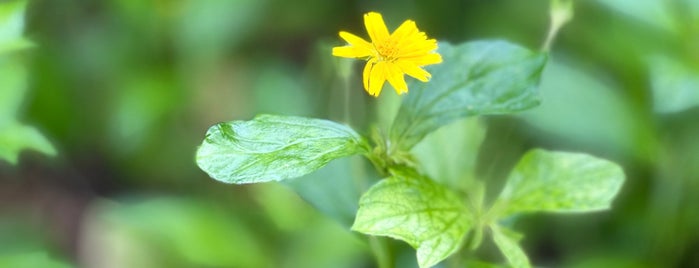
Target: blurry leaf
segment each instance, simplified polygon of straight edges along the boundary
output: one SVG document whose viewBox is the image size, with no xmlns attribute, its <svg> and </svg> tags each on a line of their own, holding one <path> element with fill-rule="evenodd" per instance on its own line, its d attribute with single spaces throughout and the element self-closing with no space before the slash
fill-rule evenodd
<svg viewBox="0 0 699 268">
<path fill-rule="evenodd" d="M 32 42 L 23 38 L 19 38 L 12 41 L 4 42 L 0 43 L 0 55 L 9 52 L 17 51 L 35 46 Z"/>
<path fill-rule="evenodd" d="M 491 227 L 493 239 L 496 244 L 509 263 L 513 268 L 526 268 L 531 267 L 528 258 L 526 254 L 518 244 L 514 232 L 507 229 L 501 229 L 497 224 L 493 224 Z"/>
<path fill-rule="evenodd" d="M 540 89 L 542 105 L 534 109 L 524 112 L 518 115 L 541 132 L 533 133 L 533 137 L 549 143 L 555 140 L 605 152 L 644 155 L 640 153 L 652 142 L 643 140 L 647 134 L 649 128 L 636 115 L 629 99 L 619 94 L 618 89 L 605 83 L 603 75 L 583 71 L 576 62 L 565 64 L 553 57 L 543 72 Z"/>
<path fill-rule="evenodd" d="M 30 253 L 26 253 L 9 255 L 0 255 L 0 267 L 5 267 L 30 268 L 34 267 L 49 268 L 68 268 L 73 266 L 54 260 L 48 256 L 46 252 L 34 252 Z"/>
<path fill-rule="evenodd" d="M 430 134 L 422 141 L 415 146 L 412 151 L 425 170 L 426 174 L 437 181 L 456 189 L 465 190 L 465 189 L 474 178 L 477 158 L 480 146 L 485 136 L 485 127 L 476 116 L 461 120 L 441 128 Z"/>
<path fill-rule="evenodd" d="M 504 216 L 517 213 L 543 211 L 548 212 L 583 212 L 603 210 L 609 208 L 613 199 L 621 188 L 624 180 L 624 174 L 621 168 L 615 163 L 584 154 L 559 152 L 552 152 L 536 149 L 525 154 L 510 174 L 504 189 L 494 206 L 503 209 Z"/>
<path fill-rule="evenodd" d="M 154 73 L 148 73 L 126 81 L 118 92 L 118 97 L 114 98 L 114 105 L 109 133 L 114 152 L 131 152 L 136 149 L 142 148 L 147 140 L 148 136 L 158 131 L 157 127 L 158 120 L 171 113 L 179 100 L 179 96 L 170 76 Z"/>
<path fill-rule="evenodd" d="M 650 71 L 653 94 L 654 108 L 656 112 L 665 113 L 679 112 L 686 109 L 699 105 L 699 70 L 693 70 L 677 61 L 667 57 L 662 57 L 658 56 L 650 59 Z"/>
<path fill-rule="evenodd" d="M 308 116 L 312 114 L 313 105 L 309 102 L 308 92 L 303 84 L 304 80 L 300 79 L 301 75 L 299 71 L 288 65 L 276 62 L 269 62 L 263 65 L 264 69 L 256 80 L 254 87 L 252 91 L 255 97 L 255 108 L 256 114 L 278 114 L 302 116 Z"/>
<path fill-rule="evenodd" d="M 457 251 L 463 238 L 471 226 L 472 220 L 458 196 L 446 188 L 425 177 L 406 171 L 398 171 L 391 177 L 383 180 L 371 187 L 360 199 L 360 206 L 352 230 L 371 235 L 386 236 L 405 241 L 417 250 L 417 257 L 420 267 L 430 267 L 438 263 Z"/>
<path fill-rule="evenodd" d="M 98 258 L 86 260 L 92 262 L 90 267 L 103 267 L 107 264 L 111 267 L 173 267 L 172 263 L 179 267 L 270 267 L 270 259 L 252 230 L 231 213 L 227 212 L 224 208 L 205 202 L 191 199 L 165 198 L 150 198 L 150 199 L 127 202 L 116 204 L 103 201 L 95 204 L 90 211 L 83 236 L 90 248 L 85 248 L 87 254 Z M 145 251 L 151 254 L 140 255 Z"/>
<path fill-rule="evenodd" d="M 670 31 L 674 31 L 676 27 L 673 20 L 671 11 L 668 4 L 673 1 L 648 1 L 626 0 L 596 0 L 599 4 L 604 5 L 620 13 L 628 16 L 634 19 L 663 30 Z"/>
<path fill-rule="evenodd" d="M 356 156 L 336 159 L 317 171 L 296 179 L 283 181 L 283 183 L 289 186 L 301 197 L 325 215 L 336 220 L 346 227 L 351 226 L 357 212 L 360 195 L 378 178 L 371 178 L 372 173 L 366 172 L 365 161 L 363 158 Z"/>
<path fill-rule="evenodd" d="M 213 178 L 226 183 L 253 183 L 282 180 L 299 177 L 312 172 L 322 167 L 334 159 L 361 153 L 365 151 L 366 144 L 362 137 L 348 127 L 332 121 L 290 116 L 260 115 L 249 121 L 236 121 L 215 125 L 208 130 L 205 140 L 197 152 L 196 160 L 199 166 Z"/>
<path fill-rule="evenodd" d="M 539 78 L 547 59 L 546 54 L 537 53 L 504 41 L 476 41 L 453 46 L 447 43 L 439 43 L 439 50 L 444 60 L 442 64 L 425 67 L 433 76 L 428 83 L 414 82 L 410 85 L 411 91 L 405 98 L 391 129 L 391 140 L 399 143 L 398 147 L 408 149 L 417 143 L 427 134 L 457 119 L 470 115 L 511 113 L 531 108 L 539 104 L 537 92 Z"/>
<path fill-rule="evenodd" d="M 0 127 L 0 159 L 3 159 L 13 164 L 17 163 L 19 153 L 25 149 L 32 149 L 45 154 L 52 156 L 56 154 L 55 148 L 51 144 L 40 132 L 33 127 L 28 126 L 17 123 L 1 126 Z"/>
<path fill-rule="evenodd" d="M 256 29 L 255 25 L 263 16 L 264 7 L 267 1 L 261 0 L 211 0 L 207 1 L 187 0 L 181 6 L 182 14 L 178 18 L 179 31 L 177 37 L 177 43 L 182 53 L 189 59 L 199 61 L 212 60 L 222 56 L 230 47 L 234 47 L 250 33 Z"/>
<path fill-rule="evenodd" d="M 0 53 L 2 52 L 2 48 L 6 47 L 8 43 L 20 43 L 22 39 L 22 35 L 24 28 L 24 20 L 27 1 L 15 1 L 12 0 L 0 2 Z"/>
<path fill-rule="evenodd" d="M 11 57 L 1 57 L 0 62 L 0 125 L 8 124 L 16 120 L 18 111 L 24 97 L 27 86 L 27 72 L 23 64 L 19 61 Z"/>
</svg>

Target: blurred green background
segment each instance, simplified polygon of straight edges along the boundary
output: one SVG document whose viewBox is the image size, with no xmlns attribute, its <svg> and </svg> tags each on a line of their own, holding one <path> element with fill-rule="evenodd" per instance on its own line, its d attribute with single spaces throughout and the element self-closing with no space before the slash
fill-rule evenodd
<svg viewBox="0 0 699 268">
<path fill-rule="evenodd" d="M 542 45 L 548 26 L 548 0 L 422 1 L 141 0 L 31 0 L 27 7 L 24 36 L 37 45 L 14 56 L 13 64 L 0 68 L 0 86 L 25 76 L 28 81 L 18 120 L 38 128 L 56 149 L 55 157 L 24 150 L 16 166 L 0 160 L 0 267 L 376 267 L 365 237 L 348 231 L 360 192 L 347 184 L 355 176 L 373 176 L 361 158 L 338 161 L 309 176 L 287 184 L 227 185 L 212 180 L 194 164 L 194 153 L 209 126 L 222 121 L 249 119 L 256 113 L 278 113 L 326 118 L 347 123 L 366 134 L 372 120 L 386 120 L 386 110 L 399 99 L 388 88 L 377 101 L 362 91 L 358 63 L 352 66 L 331 56 L 330 47 L 343 44 L 336 33 L 343 29 L 365 37 L 361 15 L 369 10 L 381 12 L 391 30 L 410 17 L 432 38 L 455 43 L 479 39 L 505 39 L 536 50 Z M 590 153 L 622 164 L 628 178 L 611 211 L 581 215 L 537 215 L 519 219 L 516 228 L 527 235 L 522 243 L 534 264 L 555 267 L 699 267 L 699 91 L 699 0 L 583 0 L 575 2 L 575 17 L 559 34 L 541 82 L 542 106 L 516 115 L 481 118 L 487 127 L 476 168 L 492 194 L 498 192 L 509 169 L 525 150 L 535 147 Z M 486 247 L 476 254 L 481 261 L 503 262 L 495 249 Z M 399 255 L 401 267 L 412 267 L 414 255 Z"/>
</svg>

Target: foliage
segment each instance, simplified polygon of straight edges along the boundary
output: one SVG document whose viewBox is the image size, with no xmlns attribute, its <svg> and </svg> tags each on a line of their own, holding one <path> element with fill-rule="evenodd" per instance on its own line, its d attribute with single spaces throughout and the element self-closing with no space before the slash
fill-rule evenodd
<svg viewBox="0 0 699 268">
<path fill-rule="evenodd" d="M 54 155 L 56 151 L 49 141 L 37 130 L 33 127 L 22 124 L 17 119 L 18 111 L 27 87 L 26 71 L 16 54 L 23 49 L 30 47 L 32 43 L 22 37 L 24 25 L 24 15 L 27 3 L 26 1 L 8 1 L 0 4 L 0 73 L 2 77 L 0 81 L 0 158 L 14 164 L 18 163 L 18 154 L 25 149 L 32 149 L 50 155 Z"/>
<path fill-rule="evenodd" d="M 413 84 L 414 91 L 404 99 L 388 137 L 374 136 L 374 149 L 368 150 L 365 140 L 349 128 L 329 121 L 305 118 L 263 115 L 249 121 L 238 121 L 220 124 L 211 128 L 197 154 L 197 162 L 202 169 L 218 180 L 236 183 L 275 181 L 295 178 L 314 171 L 334 159 L 354 154 L 364 154 L 386 178 L 370 187 L 361 197 L 352 230 L 375 236 L 386 236 L 405 241 L 417 250 L 417 261 L 420 267 L 431 267 L 458 251 L 467 232 L 481 233 L 483 228 L 490 228 L 495 241 L 512 266 L 529 268 L 529 260 L 506 229 L 496 223 L 512 214 L 536 211 L 561 212 L 582 212 L 607 209 L 621 186 L 624 176 L 619 167 L 613 163 L 582 154 L 560 153 L 534 150 L 524 156 L 512 172 L 503 191 L 490 210 L 486 207 L 465 206 L 458 193 L 419 173 L 416 168 L 420 166 L 408 152 L 427 135 L 440 127 L 465 116 L 516 112 L 537 105 L 537 85 L 547 57 L 545 53 L 536 53 L 505 41 L 477 41 L 454 46 L 443 42 L 438 52 L 444 56 L 444 63 L 428 69 L 434 76 L 430 83 Z M 471 196 L 481 189 L 464 189 Z M 423 159 L 440 155 L 422 155 Z"/>
</svg>

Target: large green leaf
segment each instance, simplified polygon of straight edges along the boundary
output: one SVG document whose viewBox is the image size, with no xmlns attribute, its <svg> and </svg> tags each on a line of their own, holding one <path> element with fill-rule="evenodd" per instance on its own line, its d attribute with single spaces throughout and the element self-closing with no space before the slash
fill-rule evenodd
<svg viewBox="0 0 699 268">
<path fill-rule="evenodd" d="M 510 174 L 504 189 L 497 201 L 495 208 L 501 209 L 505 216 L 513 213 L 543 211 L 550 212 L 583 212 L 603 210 L 609 208 L 613 199 L 621 188 L 624 180 L 624 174 L 622 170 L 617 164 L 585 154 L 560 152 L 549 152 L 544 150 L 536 149 L 527 153 L 519 162 Z"/>
<path fill-rule="evenodd" d="M 331 121 L 291 116 L 260 115 L 249 121 L 236 121 L 218 124 L 210 128 L 203 143 L 198 150 L 196 158 L 197 164 L 214 179 L 228 183 L 254 183 L 272 181 L 277 181 L 299 177 L 319 169 L 334 159 L 365 152 L 367 148 L 364 139 L 349 127 Z"/>
<path fill-rule="evenodd" d="M 531 266 L 528 258 L 526 254 L 522 249 L 517 242 L 517 238 L 518 234 L 508 229 L 503 228 L 498 226 L 497 224 L 493 224 L 491 228 L 493 239 L 495 243 L 498 247 L 507 260 L 511 267 L 516 268 L 527 268 Z"/>
<path fill-rule="evenodd" d="M 391 139 L 399 143 L 399 147 L 409 149 L 430 132 L 459 118 L 471 115 L 511 113 L 536 106 L 539 102 L 537 91 L 540 75 L 547 59 L 546 54 L 534 52 L 504 41 L 476 41 L 454 46 L 447 43 L 439 43 L 439 52 L 445 60 L 442 64 L 425 67 L 433 76 L 428 83 L 415 82 L 410 85 L 411 91 L 405 98 L 391 129 Z"/>
<path fill-rule="evenodd" d="M 464 236 L 472 224 L 472 220 L 458 196 L 446 188 L 429 179 L 412 172 L 402 171 L 372 186 L 360 199 L 360 206 L 352 229 L 369 235 L 386 236 L 402 240 L 417 249 L 417 257 L 420 267 L 431 267 L 446 258 L 458 249 Z"/>
</svg>

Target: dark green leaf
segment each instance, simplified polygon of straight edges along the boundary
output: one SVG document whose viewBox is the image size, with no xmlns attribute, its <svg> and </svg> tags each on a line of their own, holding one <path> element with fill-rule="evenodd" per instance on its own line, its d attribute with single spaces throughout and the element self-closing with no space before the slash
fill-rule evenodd
<svg viewBox="0 0 699 268">
<path fill-rule="evenodd" d="M 319 169 L 334 159 L 365 152 L 366 146 L 364 139 L 349 127 L 331 121 L 290 116 L 261 115 L 249 121 L 236 121 L 218 124 L 210 128 L 203 143 L 197 152 L 196 160 L 198 165 L 213 178 L 226 183 L 253 183 L 284 180 L 299 177 Z"/>
<path fill-rule="evenodd" d="M 464 236 L 472 224 L 472 220 L 459 197 L 448 189 L 427 178 L 421 176 L 412 172 L 402 171 L 372 186 L 360 199 L 360 206 L 352 229 L 369 235 L 386 236 L 402 240 L 417 249 L 417 257 L 420 267 L 430 267 L 440 262 L 458 250 Z"/>
<path fill-rule="evenodd" d="M 433 77 L 428 83 L 415 82 L 410 85 L 410 92 L 405 98 L 391 129 L 391 138 L 401 149 L 409 149 L 430 132 L 459 118 L 472 115 L 512 113 L 534 107 L 539 103 L 537 92 L 540 74 L 547 60 L 546 54 L 534 52 L 504 41 L 476 41 L 454 46 L 447 43 L 440 43 L 439 52 L 444 59 L 443 63 L 426 67 Z"/>
<path fill-rule="evenodd" d="M 495 207 L 502 210 L 505 216 L 515 213 L 540 211 L 553 212 L 584 212 L 608 209 L 623 184 L 624 174 L 621 168 L 615 163 L 584 154 L 559 152 L 551 152 L 538 149 L 529 152 L 522 158 L 511 173 L 504 189 L 499 198 Z"/>
</svg>

